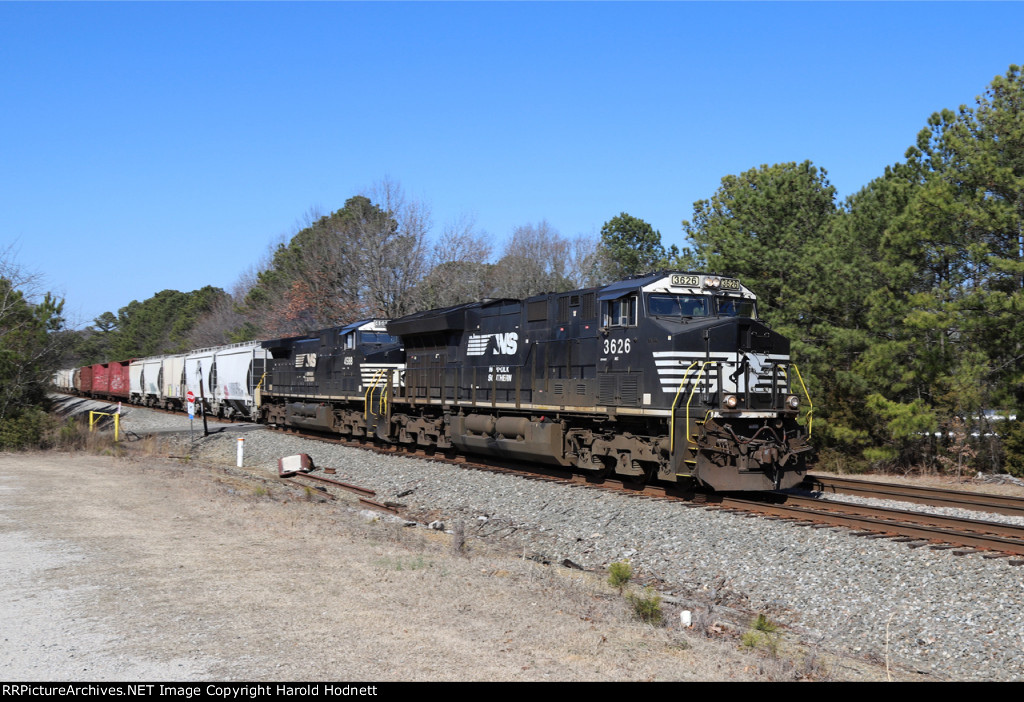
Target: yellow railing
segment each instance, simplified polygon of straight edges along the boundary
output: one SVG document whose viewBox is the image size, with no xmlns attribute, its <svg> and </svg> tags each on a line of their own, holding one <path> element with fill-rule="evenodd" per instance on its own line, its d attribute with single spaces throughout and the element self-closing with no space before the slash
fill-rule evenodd
<svg viewBox="0 0 1024 702">
<path fill-rule="evenodd" d="M 700 362 L 694 360 L 687 369 L 677 391 L 671 408 L 670 417 L 670 453 L 674 454 L 674 441 L 675 433 L 674 428 L 675 412 L 681 393 L 687 382 L 691 370 Z M 716 361 L 705 361 L 702 364 L 694 380 L 694 384 L 687 399 L 686 408 L 686 423 L 687 439 L 696 444 L 696 439 L 691 439 L 689 435 L 689 411 L 693 396 L 698 386 L 705 369 L 709 365 L 713 365 Z"/>
<path fill-rule="evenodd" d="M 374 416 L 378 416 L 378 414 L 372 412 L 370 405 L 372 396 L 372 392 L 377 386 L 382 379 L 385 373 L 391 369 L 384 368 L 382 369 L 378 369 L 374 374 L 364 394 L 364 419 L 368 419 L 369 414 L 374 414 Z"/>
<path fill-rule="evenodd" d="M 812 436 L 813 419 L 812 415 L 814 410 L 813 403 L 810 398 L 807 390 L 796 363 L 791 363 L 791 365 L 796 374 L 808 404 L 809 410 L 806 415 L 808 423 L 808 438 Z M 788 370 L 787 372 L 787 383 L 788 381 Z"/>
<path fill-rule="evenodd" d="M 91 433 L 94 429 L 95 417 L 110 416 L 114 417 L 114 427 L 115 433 L 114 440 L 116 443 L 119 439 L 119 413 L 111 413 L 95 411 L 89 411 L 89 430 Z"/>
</svg>

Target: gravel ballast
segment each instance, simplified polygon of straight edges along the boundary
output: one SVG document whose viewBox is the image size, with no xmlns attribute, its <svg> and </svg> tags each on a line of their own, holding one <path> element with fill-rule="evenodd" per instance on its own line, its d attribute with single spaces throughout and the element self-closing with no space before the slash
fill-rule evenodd
<svg viewBox="0 0 1024 702">
<path fill-rule="evenodd" d="M 376 490 L 379 499 L 398 501 L 410 510 L 464 523 L 468 534 L 496 538 L 557 563 L 567 559 L 587 568 L 603 568 L 615 560 L 629 559 L 639 573 L 660 582 L 659 588 L 682 599 L 710 596 L 760 612 L 830 646 L 845 646 L 872 659 L 886 659 L 945 678 L 965 680 L 1024 680 L 1024 569 L 976 554 L 966 556 L 879 539 L 864 539 L 845 529 L 818 529 L 583 488 L 571 488 L 416 459 L 394 457 L 303 439 L 261 429 L 244 434 L 245 465 L 275 473 L 280 456 L 307 452 L 319 467 L 336 467 L 336 478 Z M 231 432 L 206 438 L 196 444 L 197 454 L 207 460 L 234 462 L 237 435 Z"/>
</svg>

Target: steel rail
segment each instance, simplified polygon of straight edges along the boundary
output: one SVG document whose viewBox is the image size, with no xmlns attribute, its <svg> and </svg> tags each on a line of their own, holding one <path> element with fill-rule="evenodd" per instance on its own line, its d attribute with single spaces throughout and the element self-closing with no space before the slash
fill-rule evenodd
<svg viewBox="0 0 1024 702">
<path fill-rule="evenodd" d="M 295 477 L 299 477 L 317 481 L 342 489 L 365 496 L 376 496 L 375 491 L 321 476 L 307 473 L 296 473 Z"/>
<path fill-rule="evenodd" d="M 789 520 L 838 526 L 890 536 L 899 536 L 941 544 L 1024 556 L 1024 527 L 990 522 L 808 498 L 780 492 L 764 493 L 764 501 L 737 498 L 721 494 L 696 494 L 676 486 L 650 485 L 576 473 L 552 466 L 534 466 L 529 469 L 510 467 L 500 461 L 480 456 L 423 455 L 419 450 L 404 450 L 396 445 L 382 448 L 373 444 L 331 437 L 327 441 L 383 453 L 425 458 L 475 469 L 514 475 L 521 477 L 610 490 L 623 494 L 656 499 L 670 499 L 692 507 L 710 507 L 772 516 Z M 326 440 L 318 434 L 299 431 L 300 435 Z M 327 482 L 339 482 L 317 476 L 298 474 Z M 1015 565 L 1024 565 L 1024 560 L 1011 562 Z"/>
<path fill-rule="evenodd" d="M 870 508 L 864 511 L 863 506 L 840 503 L 823 504 L 812 500 L 814 507 L 794 504 L 772 504 L 729 497 L 725 497 L 717 504 L 721 508 L 774 516 L 781 518 L 846 527 L 885 535 L 917 538 L 940 544 L 996 551 L 1014 555 L 1024 555 L 1024 538 L 1014 538 L 1001 535 L 998 529 L 987 533 L 967 532 L 927 523 L 926 519 L 935 516 L 901 510 L 888 510 L 888 516 L 884 518 L 877 516 L 882 508 Z M 992 527 L 1006 527 L 1011 525 L 982 523 Z M 978 523 L 976 519 L 961 521 Z M 1018 534 L 1023 530 L 1016 526 Z"/>
<path fill-rule="evenodd" d="M 845 478 L 820 476 L 815 474 L 809 474 L 800 488 L 818 492 L 846 494 L 908 502 L 933 506 L 952 507 L 976 511 L 986 511 L 1011 516 L 1024 516 L 1024 499 L 1017 497 L 968 492 L 939 488 L 922 487 Z"/>
</svg>

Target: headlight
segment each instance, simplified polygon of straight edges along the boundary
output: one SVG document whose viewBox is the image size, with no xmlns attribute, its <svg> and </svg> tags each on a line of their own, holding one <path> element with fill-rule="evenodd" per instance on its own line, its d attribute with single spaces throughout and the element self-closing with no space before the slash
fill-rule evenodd
<svg viewBox="0 0 1024 702">
<path fill-rule="evenodd" d="M 712 288 L 717 288 L 720 286 L 721 282 L 719 278 L 709 277 L 704 280 L 705 287 Z"/>
<path fill-rule="evenodd" d="M 723 404 L 725 408 L 730 409 L 735 409 L 738 404 L 738 398 L 734 395 L 728 395 L 724 397 Z"/>
<path fill-rule="evenodd" d="M 786 404 L 790 409 L 795 410 L 799 409 L 800 403 L 799 396 L 793 395 L 787 397 Z"/>
</svg>

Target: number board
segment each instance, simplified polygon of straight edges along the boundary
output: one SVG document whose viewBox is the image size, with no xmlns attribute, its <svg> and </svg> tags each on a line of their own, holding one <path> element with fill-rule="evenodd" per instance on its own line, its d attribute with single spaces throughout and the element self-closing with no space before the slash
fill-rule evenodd
<svg viewBox="0 0 1024 702">
<path fill-rule="evenodd" d="M 696 275 L 671 274 L 670 284 L 673 286 L 682 287 L 699 287 L 700 283 L 700 277 Z"/>
<path fill-rule="evenodd" d="M 670 285 L 674 287 L 701 287 L 701 276 L 690 274 L 672 274 L 670 277 Z M 719 289 L 729 291 L 740 291 L 741 287 L 739 279 L 721 278 L 720 281 Z"/>
</svg>

